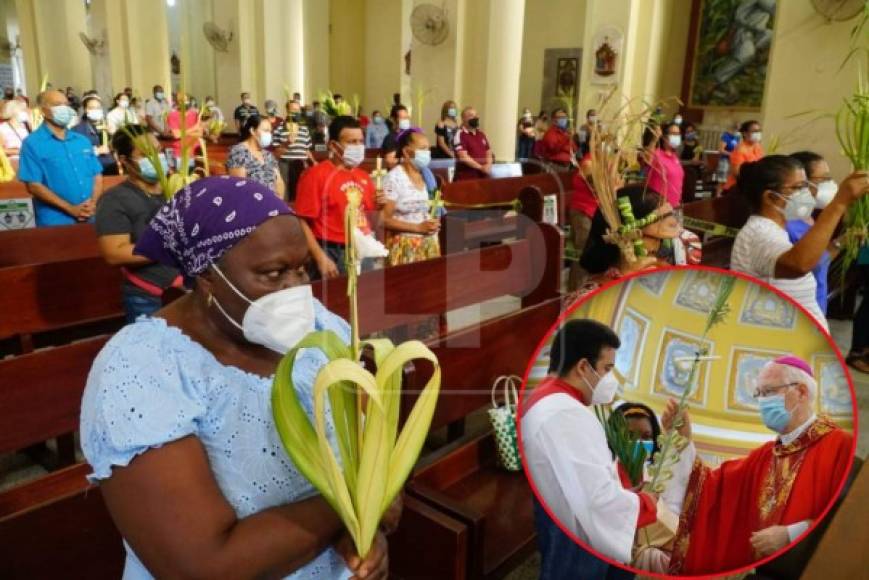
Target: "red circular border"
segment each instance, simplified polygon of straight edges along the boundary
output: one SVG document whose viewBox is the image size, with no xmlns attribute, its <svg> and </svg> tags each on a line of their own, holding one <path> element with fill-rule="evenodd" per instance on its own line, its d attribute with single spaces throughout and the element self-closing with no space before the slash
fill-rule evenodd
<svg viewBox="0 0 869 580">
<path fill-rule="evenodd" d="M 858 408 L 855 389 L 852 376 L 838 347 L 829 332 L 802 306 L 785 293 L 765 282 L 742 273 L 714 267 L 698 265 L 689 266 L 670 266 L 632 273 L 607 283 L 580 298 L 562 313 L 537 345 L 524 373 L 517 410 L 517 417 L 521 417 L 524 398 L 529 376 L 542 350 L 549 338 L 575 310 L 598 294 L 616 286 L 642 276 L 677 271 L 702 271 L 737 277 L 760 286 L 776 294 L 794 306 L 813 323 L 830 345 L 845 373 L 851 396 L 853 418 L 852 445 L 847 468 L 842 479 L 828 505 L 797 540 L 770 555 L 743 568 L 695 576 L 661 574 L 635 568 L 616 561 L 600 553 L 584 543 L 566 528 L 562 524 L 553 514 L 539 492 L 528 470 L 521 430 L 521 420 L 517 422 L 517 437 L 519 450 L 526 478 L 536 498 L 551 520 L 577 545 L 604 562 L 639 575 L 667 580 L 667 579 L 712 578 L 746 573 L 781 556 L 798 543 L 806 538 L 823 520 L 841 494 L 854 462 L 859 432 Z"/>
</svg>

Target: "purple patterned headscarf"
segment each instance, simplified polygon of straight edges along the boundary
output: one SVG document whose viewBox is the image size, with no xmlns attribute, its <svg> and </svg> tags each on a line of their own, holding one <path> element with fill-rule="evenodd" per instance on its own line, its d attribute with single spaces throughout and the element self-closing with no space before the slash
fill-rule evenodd
<svg viewBox="0 0 869 580">
<path fill-rule="evenodd" d="M 180 270 L 188 281 L 195 278 L 268 219 L 280 215 L 293 215 L 292 210 L 267 187 L 255 181 L 227 176 L 205 178 L 195 181 L 176 193 L 174 197 L 159 210 L 139 239 L 134 249 L 135 253 Z"/>
</svg>

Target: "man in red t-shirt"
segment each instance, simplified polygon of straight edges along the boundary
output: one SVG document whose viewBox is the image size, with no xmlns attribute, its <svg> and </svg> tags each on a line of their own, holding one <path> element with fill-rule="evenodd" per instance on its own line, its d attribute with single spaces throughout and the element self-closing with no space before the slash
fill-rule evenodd
<svg viewBox="0 0 869 580">
<path fill-rule="evenodd" d="M 487 137 L 479 128 L 480 122 L 476 110 L 472 107 L 466 107 L 462 113 L 462 125 L 454 139 L 454 149 L 457 156 L 454 181 L 487 178 L 491 176 L 494 159 Z"/>
<path fill-rule="evenodd" d="M 579 259 L 583 252 L 590 233 L 593 218 L 598 208 L 598 202 L 591 187 L 591 161 L 590 154 L 586 154 L 583 158 L 579 169 L 574 176 L 572 183 L 573 190 L 568 207 L 569 222 L 571 227 L 571 238 L 576 254 L 576 260 L 571 262 L 568 280 L 568 291 L 574 291 L 579 289 L 587 275 L 580 265 Z"/>
<path fill-rule="evenodd" d="M 310 252 L 317 267 L 308 269 L 312 279 L 333 277 L 346 272 L 345 261 L 346 240 L 344 223 L 348 189 L 357 187 L 362 193 L 362 211 L 357 225 L 366 235 L 372 231 L 364 212 L 378 210 L 374 183 L 366 172 L 358 168 L 365 155 L 364 135 L 358 120 L 348 116 L 337 116 L 329 126 L 329 142 L 330 158 L 308 169 L 302 174 L 298 183 L 294 210 L 303 219 Z"/>
<path fill-rule="evenodd" d="M 567 170 L 576 166 L 576 148 L 569 127 L 570 121 L 565 110 L 557 108 L 552 114 L 553 122 L 538 146 L 539 156 L 553 165 L 558 169 Z"/>
</svg>

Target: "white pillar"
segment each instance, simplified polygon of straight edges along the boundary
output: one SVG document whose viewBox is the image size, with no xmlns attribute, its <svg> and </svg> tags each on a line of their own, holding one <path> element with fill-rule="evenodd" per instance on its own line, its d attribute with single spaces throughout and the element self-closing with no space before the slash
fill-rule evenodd
<svg viewBox="0 0 869 580">
<path fill-rule="evenodd" d="M 516 125 L 518 117 L 517 104 L 519 96 L 523 33 L 525 9 L 525 0 L 500 0 L 490 2 L 486 81 L 483 126 L 497 160 L 511 160 L 515 159 L 516 135 Z"/>
</svg>

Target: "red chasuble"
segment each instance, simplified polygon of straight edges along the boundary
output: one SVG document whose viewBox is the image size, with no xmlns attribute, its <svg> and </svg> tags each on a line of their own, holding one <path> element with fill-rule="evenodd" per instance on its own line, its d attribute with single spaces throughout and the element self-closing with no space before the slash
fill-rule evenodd
<svg viewBox="0 0 869 580">
<path fill-rule="evenodd" d="M 751 533 L 776 525 L 789 525 L 805 520 L 816 520 L 831 501 L 845 474 L 852 448 L 852 436 L 825 417 L 820 417 L 796 440 L 784 447 L 778 442 L 768 442 L 742 459 L 727 461 L 714 471 L 696 459 L 688 484 L 670 566 L 670 573 L 688 575 L 722 572 L 748 566 L 760 559 L 750 544 Z"/>
</svg>

